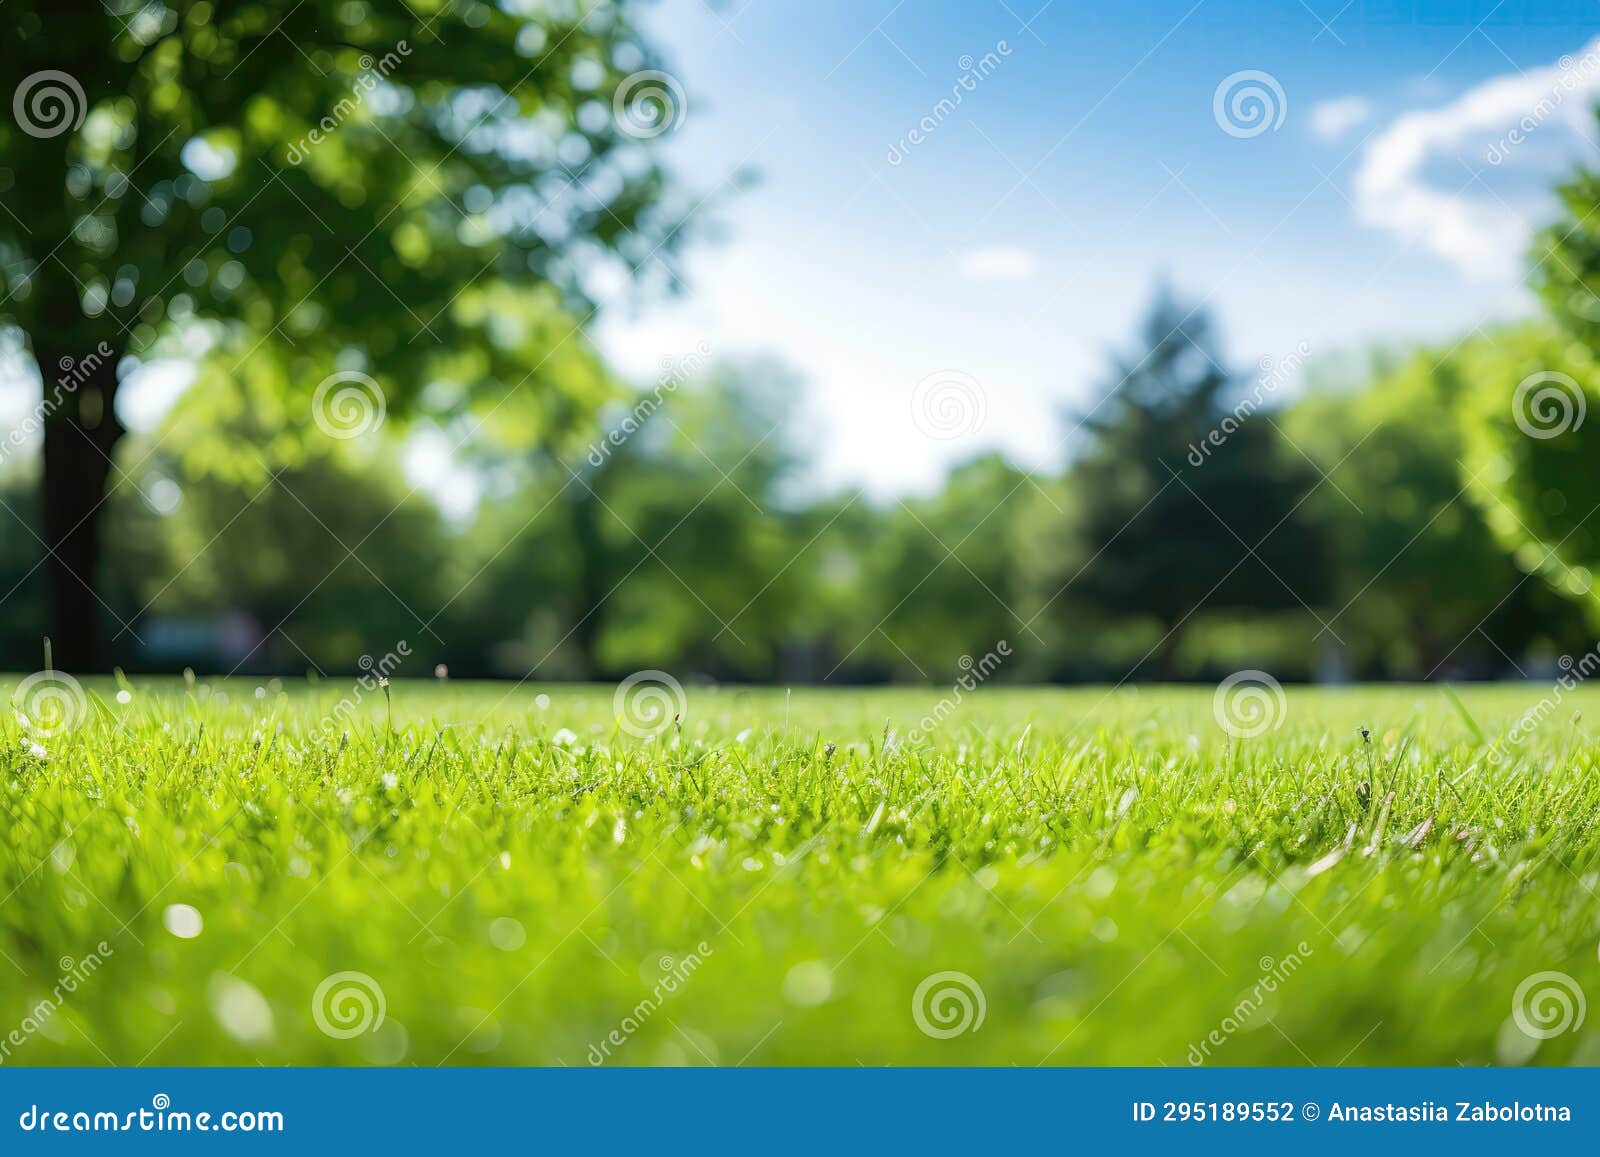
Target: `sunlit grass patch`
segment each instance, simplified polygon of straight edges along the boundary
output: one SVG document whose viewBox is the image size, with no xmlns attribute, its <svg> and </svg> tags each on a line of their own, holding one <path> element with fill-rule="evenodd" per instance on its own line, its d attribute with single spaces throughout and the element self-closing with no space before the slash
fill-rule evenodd
<svg viewBox="0 0 1600 1157">
<path fill-rule="evenodd" d="M 1595 826 L 1600 787 L 1580 688 L 1532 727 L 1517 726 L 1549 691 L 1538 685 L 1496 688 L 1286 689 L 1266 727 L 1247 739 L 1224 731 L 1212 689 L 977 690 L 930 730 L 919 727 L 940 691 L 686 689 L 679 718 L 622 727 L 612 689 L 401 682 L 350 705 L 350 684 L 271 686 L 239 681 L 87 683 L 74 721 L 45 735 L 24 712 L 5 719 L 0 794 L 0 1063 L 655 1064 L 1501 1063 L 1600 1061 L 1582 1005 L 1600 981 Z"/>
</svg>

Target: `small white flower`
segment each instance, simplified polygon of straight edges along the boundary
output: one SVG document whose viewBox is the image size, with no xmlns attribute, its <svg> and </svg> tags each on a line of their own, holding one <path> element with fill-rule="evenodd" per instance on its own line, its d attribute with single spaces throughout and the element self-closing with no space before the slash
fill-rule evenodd
<svg viewBox="0 0 1600 1157">
<path fill-rule="evenodd" d="M 386 789 L 392 789 L 396 787 L 398 782 L 397 774 L 392 773 L 385 773 L 381 778 L 382 786 Z"/>
<path fill-rule="evenodd" d="M 120 689 L 116 695 L 116 700 L 119 704 L 126 705 L 131 703 L 133 697 L 131 691 L 124 689 Z"/>
<path fill-rule="evenodd" d="M 575 744 L 578 737 L 574 732 L 567 728 L 563 727 L 556 732 L 552 738 L 552 743 L 559 746 L 569 746 Z"/>
</svg>

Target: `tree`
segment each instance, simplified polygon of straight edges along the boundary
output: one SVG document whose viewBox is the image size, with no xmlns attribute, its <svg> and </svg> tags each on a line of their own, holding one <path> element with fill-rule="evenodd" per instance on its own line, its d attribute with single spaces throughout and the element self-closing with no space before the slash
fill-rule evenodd
<svg viewBox="0 0 1600 1157">
<path fill-rule="evenodd" d="M 1555 191 L 1563 212 L 1537 236 L 1530 252 L 1530 283 L 1537 289 L 1550 318 L 1547 323 L 1502 328 L 1464 342 L 1452 359 L 1468 387 L 1464 420 L 1467 454 L 1464 464 L 1492 529 L 1525 572 L 1538 573 L 1562 596 L 1584 600 L 1592 612 L 1600 603 L 1593 579 L 1600 560 L 1600 483 L 1593 468 L 1600 435 L 1593 411 L 1600 403 L 1600 222 L 1600 169 L 1584 164 Z"/>
<path fill-rule="evenodd" d="M 389 653 L 403 640 L 408 648 L 407 676 L 427 674 L 444 655 L 438 610 L 448 604 L 450 541 L 438 507 L 405 483 L 394 438 L 386 433 L 358 441 L 320 440 L 264 476 L 248 469 L 228 473 L 210 463 L 211 446 L 270 446 L 283 433 L 269 405 L 241 405 L 245 382 L 217 386 L 180 399 L 157 431 L 128 439 L 139 470 L 114 485 L 106 544 L 109 567 L 103 595 L 113 611 L 146 639 L 154 616 L 179 621 L 230 615 L 247 616 L 260 637 L 240 646 L 226 666 L 251 671 L 350 670 L 360 659 Z M 144 665 L 219 662 L 216 656 L 172 654 L 140 654 Z"/>
<path fill-rule="evenodd" d="M 579 573 L 573 637 L 591 677 L 675 664 L 721 678 L 772 680 L 784 643 L 797 633 L 795 608 L 806 605 L 813 548 L 798 534 L 802 519 L 783 502 L 798 457 L 788 416 L 798 386 L 791 372 L 768 361 L 713 366 L 708 372 L 648 392 L 609 428 L 626 436 L 598 444 L 569 490 Z"/>
<path fill-rule="evenodd" d="M 49 627 L 61 666 L 87 668 L 98 660 L 96 570 L 101 555 L 101 508 L 123 430 L 116 408 L 119 384 L 147 358 L 228 328 L 284 347 L 301 429 L 335 405 L 395 413 L 422 405 L 445 416 L 514 399 L 541 431 L 569 421 L 580 407 L 543 362 L 589 311 L 578 280 L 585 263 L 617 260 L 636 270 L 678 231 L 659 209 L 664 178 L 639 145 L 683 111 L 677 83 L 645 67 L 650 57 L 622 3 L 597 10 L 460 0 L 264 0 L 216 5 L 206 0 L 13 0 L 0 76 L 14 115 L 0 121 L 8 187 L 0 188 L 0 264 L 5 274 L 4 321 L 25 332 L 43 381 L 43 538 L 48 550 Z"/>
<path fill-rule="evenodd" d="M 1038 494 L 1026 474 L 995 454 L 971 459 L 952 470 L 939 494 L 925 499 L 904 499 L 880 516 L 864 546 L 861 564 L 873 596 L 853 639 L 842 640 L 857 662 L 874 658 L 903 677 L 940 683 L 960 673 L 963 661 L 978 661 L 1003 641 L 1017 654 L 1029 651 L 1036 638 L 1026 605 L 1020 560 L 1028 548 L 1018 537 L 1019 514 Z"/>
<path fill-rule="evenodd" d="M 1481 506 L 1488 525 L 1522 572 L 1538 575 L 1564 597 L 1587 602 L 1592 623 L 1600 597 L 1592 579 L 1600 564 L 1600 478 L 1592 467 L 1600 447 L 1600 429 L 1589 416 L 1600 404 L 1600 366 L 1593 352 L 1565 332 L 1537 323 L 1491 331 L 1459 345 L 1448 363 L 1462 384 L 1463 471 L 1466 484 Z M 1584 615 L 1573 614 L 1572 623 L 1579 626 Z"/>
<path fill-rule="evenodd" d="M 1600 222 L 1595 215 L 1600 203 L 1600 170 L 1582 164 L 1569 179 L 1554 189 L 1563 212 L 1536 237 L 1531 249 L 1529 282 L 1538 292 L 1550 315 L 1562 329 L 1582 340 L 1591 349 L 1600 349 Z"/>
<path fill-rule="evenodd" d="M 1522 341 L 1501 330 L 1440 350 L 1420 350 L 1389 368 L 1379 367 L 1361 389 L 1316 388 L 1284 412 L 1280 424 L 1331 478 L 1306 503 L 1326 529 L 1332 562 L 1334 627 L 1347 642 L 1346 659 L 1360 678 L 1420 678 L 1459 671 L 1482 676 L 1507 673 L 1517 658 L 1544 647 L 1554 649 L 1580 639 L 1582 624 L 1568 600 L 1518 569 L 1514 552 L 1525 545 L 1518 522 L 1492 491 L 1501 473 L 1491 466 L 1478 394 L 1493 393 L 1489 406 L 1509 418 L 1513 381 L 1488 390 L 1467 373 L 1479 361 L 1474 345 Z M 1476 466 L 1462 467 L 1471 443 Z"/>
<path fill-rule="evenodd" d="M 1292 460 L 1270 415 L 1260 410 L 1271 391 L 1261 384 L 1243 393 L 1221 363 L 1209 316 L 1200 309 L 1186 309 L 1163 290 L 1142 324 L 1143 353 L 1134 361 L 1118 364 L 1103 403 L 1081 419 L 1091 443 L 1071 473 L 1081 502 L 1067 536 L 1075 543 L 1070 555 L 1088 560 L 1060 577 L 1061 597 L 1050 604 L 1063 616 L 1086 604 L 1107 618 L 1152 618 L 1161 633 L 1153 652 L 1160 676 L 1175 676 L 1179 644 L 1193 615 L 1205 608 L 1276 611 L 1314 605 L 1323 594 L 1326 574 L 1320 540 L 1300 504 L 1315 479 L 1307 467 Z"/>
<path fill-rule="evenodd" d="M 698 354 L 684 359 L 657 383 L 601 414 L 589 445 L 575 452 L 529 454 L 502 475 L 513 482 L 483 506 L 463 542 L 464 576 L 445 633 L 453 648 L 488 657 L 491 671 L 531 671 L 538 678 L 607 678 L 653 666 L 722 678 L 768 680 L 778 675 L 786 644 L 811 629 L 815 609 L 809 582 L 818 549 L 805 532 L 807 513 L 788 510 L 782 492 L 796 463 L 786 413 L 796 383 L 783 368 L 761 363 L 705 367 Z"/>
</svg>

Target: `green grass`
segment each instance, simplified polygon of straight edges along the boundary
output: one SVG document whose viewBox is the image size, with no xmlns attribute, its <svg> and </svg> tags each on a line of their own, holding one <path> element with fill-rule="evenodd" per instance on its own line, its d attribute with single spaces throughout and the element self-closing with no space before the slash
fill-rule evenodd
<svg viewBox="0 0 1600 1157">
<path fill-rule="evenodd" d="M 1289 691 L 1281 727 L 1231 742 L 1214 720 L 1211 689 L 979 690 L 913 748 L 898 739 L 941 699 L 941 690 L 796 692 L 690 689 L 683 726 L 646 742 L 616 731 L 611 689 L 396 683 L 391 729 L 381 696 L 368 696 L 345 736 L 321 724 L 349 683 L 266 689 L 240 679 L 187 689 L 181 681 L 93 685 L 84 721 L 38 745 L 10 715 L 0 724 L 0 1064 L 574 1064 L 794 1064 L 1187 1064 L 1202 1048 L 1208 1064 L 1600 1063 L 1600 1038 L 1590 1022 L 1542 1040 L 1522 1032 L 1510 1015 L 1519 983 L 1552 970 L 1599 996 L 1600 774 L 1587 721 L 1600 697 L 1576 690 L 1496 766 L 1486 748 L 1551 690 L 1546 685 L 1462 689 L 1456 703 L 1435 687 Z M 317 1026 L 313 998 L 327 976 L 353 970 L 381 986 L 387 1017 L 376 1031 L 332 1037 Z M 912 1012 L 918 984 L 938 972 L 965 973 L 983 992 L 982 1026 L 945 1039 L 924 1034 Z M 104 941 L 100 966 L 9 1045 L 10 1032 Z"/>
</svg>

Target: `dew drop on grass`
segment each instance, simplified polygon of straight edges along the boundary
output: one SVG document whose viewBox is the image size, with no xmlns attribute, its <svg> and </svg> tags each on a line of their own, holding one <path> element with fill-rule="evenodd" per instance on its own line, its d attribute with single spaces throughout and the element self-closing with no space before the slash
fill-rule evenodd
<svg viewBox="0 0 1600 1157">
<path fill-rule="evenodd" d="M 498 949 L 508 952 L 518 950 L 526 941 L 526 935 L 523 925 L 517 920 L 507 917 L 500 917 L 490 922 L 488 935 L 491 942 Z"/>
<path fill-rule="evenodd" d="M 190 904 L 174 903 L 166 907 L 163 913 L 163 924 L 169 933 L 181 939 L 193 939 L 199 936 L 203 929 L 203 919 L 200 912 Z"/>
<path fill-rule="evenodd" d="M 1126 814 L 1138 797 L 1139 793 L 1137 787 L 1130 787 L 1121 795 L 1116 811 L 1116 818 L 1120 819 Z"/>
<path fill-rule="evenodd" d="M 400 1063 L 408 1053 L 410 1045 L 409 1036 L 403 1025 L 391 1018 L 386 1018 L 378 1028 L 362 1037 L 359 1049 L 364 1059 L 372 1065 L 389 1066 Z"/>
<path fill-rule="evenodd" d="M 1116 870 L 1107 865 L 1102 865 L 1094 870 L 1087 879 L 1084 886 L 1084 892 L 1088 898 L 1097 900 L 1106 898 L 1114 891 L 1117 881 L 1117 875 Z"/>
<path fill-rule="evenodd" d="M 1495 1047 L 1495 1057 L 1498 1064 L 1505 1066 L 1523 1065 L 1532 1060 L 1540 1046 L 1540 1040 L 1523 1032 L 1513 1018 L 1508 1018 L 1501 1026 L 1496 1038 Z"/>
<path fill-rule="evenodd" d="M 782 996 L 790 1003 L 804 1008 L 823 1004 L 833 992 L 833 971 L 823 962 L 814 960 L 801 962 L 790 969 L 782 985 Z"/>
<path fill-rule="evenodd" d="M 215 973 L 207 987 L 208 1003 L 219 1024 L 234 1038 L 245 1044 L 259 1044 L 272 1039 L 275 1031 L 274 1019 L 271 1007 L 261 992 L 248 982 L 229 974 Z"/>
</svg>

